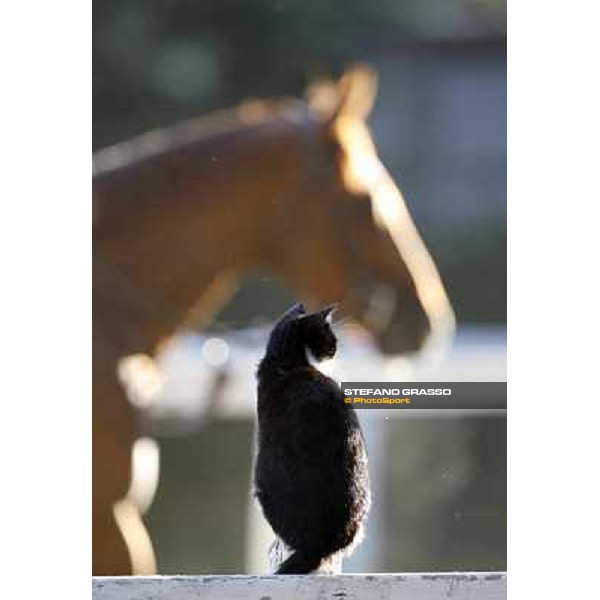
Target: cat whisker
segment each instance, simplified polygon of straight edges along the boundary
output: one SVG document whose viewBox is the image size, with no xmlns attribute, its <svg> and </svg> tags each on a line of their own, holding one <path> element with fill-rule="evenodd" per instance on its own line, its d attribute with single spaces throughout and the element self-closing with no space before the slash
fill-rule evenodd
<svg viewBox="0 0 600 600">
<path fill-rule="evenodd" d="M 340 327 L 344 325 L 349 321 L 350 321 L 352 317 L 351 316 L 347 316 L 345 317 L 340 319 L 333 323 L 332 324 L 333 327 Z"/>
</svg>

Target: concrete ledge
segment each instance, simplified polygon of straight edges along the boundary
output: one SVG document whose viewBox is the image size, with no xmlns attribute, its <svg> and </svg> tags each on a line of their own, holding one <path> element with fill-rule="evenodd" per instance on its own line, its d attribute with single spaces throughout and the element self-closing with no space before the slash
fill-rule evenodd
<svg viewBox="0 0 600 600">
<path fill-rule="evenodd" d="M 411 600 L 438 600 L 451 598 L 457 600 L 505 600 L 507 591 L 506 572 L 458 572 L 454 573 L 425 573 L 354 575 L 255 576 L 247 575 L 167 576 L 145 577 L 93 577 L 93 600 L 240 600 L 244 599 L 261 600 L 290 600 L 294 598 L 328 600 L 377 600 L 397 598 Z"/>
</svg>

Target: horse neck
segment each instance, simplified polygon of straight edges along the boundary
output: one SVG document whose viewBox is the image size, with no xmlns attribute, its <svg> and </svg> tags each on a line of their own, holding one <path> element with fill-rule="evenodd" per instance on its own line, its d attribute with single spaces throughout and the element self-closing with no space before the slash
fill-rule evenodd
<svg viewBox="0 0 600 600">
<path fill-rule="evenodd" d="M 186 318 L 192 308 L 206 300 L 204 314 L 208 314 L 235 275 L 264 262 L 272 231 L 271 215 L 273 202 L 286 196 L 302 176 L 306 152 L 306 133 L 297 121 L 279 118 L 254 127 L 242 127 L 235 131 L 196 140 L 188 140 L 180 147 L 173 147 L 98 173 L 94 180 L 95 223 L 94 228 L 94 286 L 103 302 L 113 302 L 115 314 L 129 315 L 132 341 L 126 351 L 149 351 L 162 339 L 170 335 Z"/>
</svg>

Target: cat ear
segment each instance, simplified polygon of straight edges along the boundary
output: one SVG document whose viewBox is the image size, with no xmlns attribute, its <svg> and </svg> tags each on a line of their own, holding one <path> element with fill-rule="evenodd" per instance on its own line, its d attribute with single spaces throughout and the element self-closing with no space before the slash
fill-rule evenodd
<svg viewBox="0 0 600 600">
<path fill-rule="evenodd" d="M 337 311 L 339 307 L 339 303 L 335 303 L 331 305 L 320 311 L 319 311 L 318 315 L 325 321 L 329 322 L 331 321 L 331 317 L 335 311 Z"/>
<path fill-rule="evenodd" d="M 286 319 L 292 317 L 300 317 L 306 315 L 306 311 L 304 305 L 301 303 L 296 303 L 290 308 L 282 315 L 281 320 Z"/>
<path fill-rule="evenodd" d="M 327 322 L 331 322 L 331 317 L 334 312 L 339 308 L 339 304 L 335 303 L 315 313 L 307 314 L 300 315 L 297 319 L 302 320 L 309 318 L 316 319 Z"/>
</svg>

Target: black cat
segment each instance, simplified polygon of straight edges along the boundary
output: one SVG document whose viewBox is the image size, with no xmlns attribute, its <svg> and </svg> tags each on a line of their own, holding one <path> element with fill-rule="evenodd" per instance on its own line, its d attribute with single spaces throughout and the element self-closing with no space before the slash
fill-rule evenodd
<svg viewBox="0 0 600 600">
<path fill-rule="evenodd" d="M 285 313 L 271 333 L 265 354 L 258 369 L 258 452 L 255 468 L 255 491 L 265 516 L 276 534 L 294 551 L 278 570 L 279 574 L 304 574 L 316 570 L 324 559 L 351 546 L 361 531 L 370 505 L 370 495 L 365 444 L 355 411 L 351 406 L 344 405 L 338 384 L 309 364 L 307 350 L 319 361 L 334 356 L 338 343 L 328 321 L 335 306 L 308 315 L 301 304 L 297 304 Z"/>
</svg>

